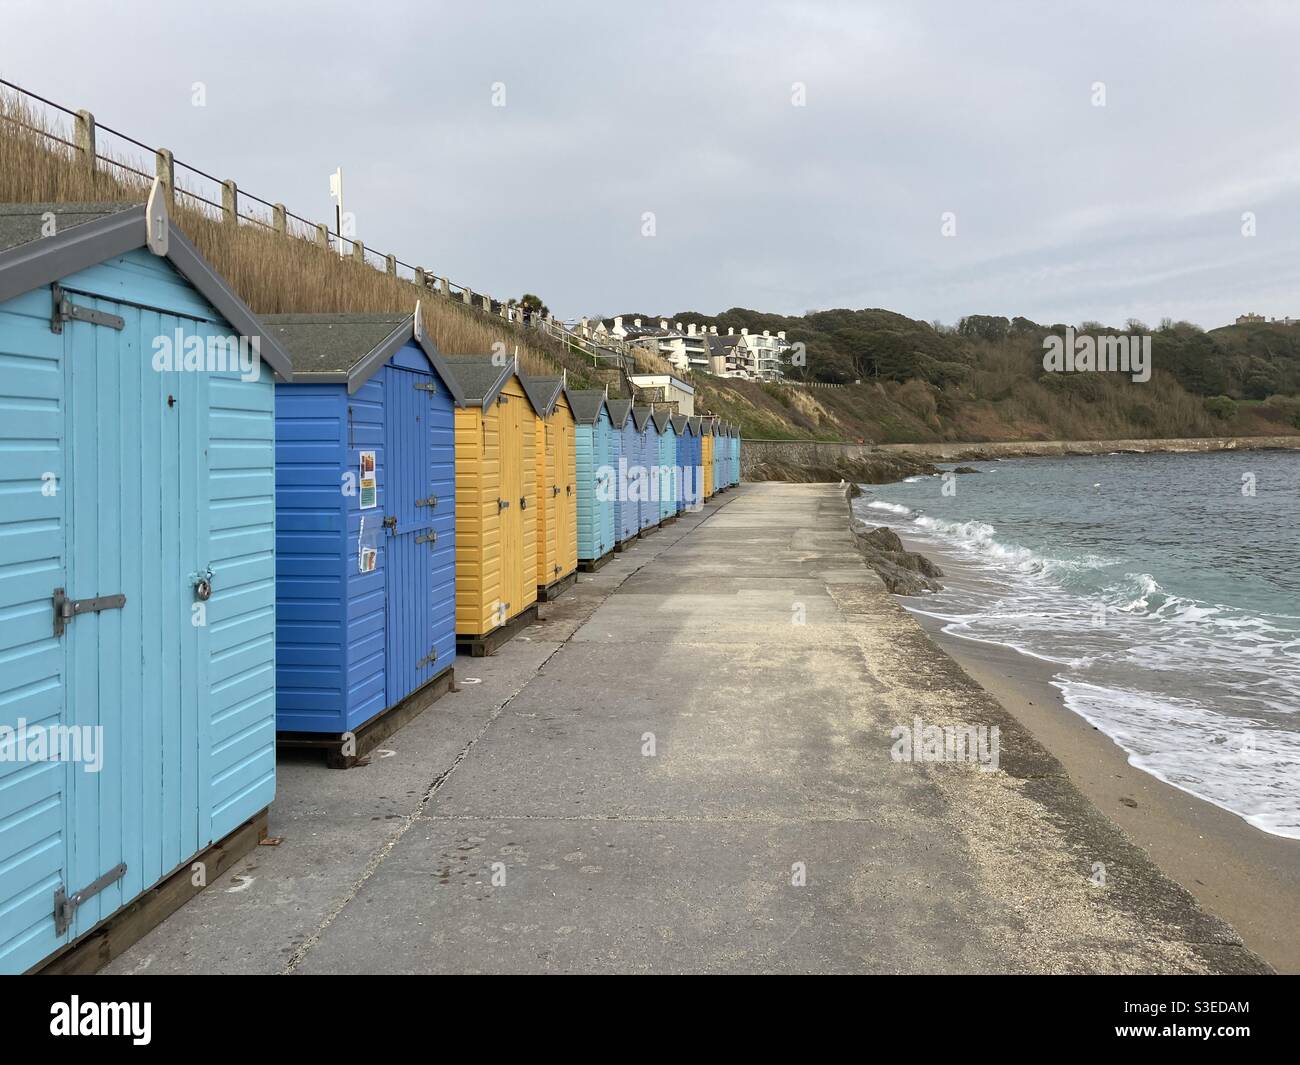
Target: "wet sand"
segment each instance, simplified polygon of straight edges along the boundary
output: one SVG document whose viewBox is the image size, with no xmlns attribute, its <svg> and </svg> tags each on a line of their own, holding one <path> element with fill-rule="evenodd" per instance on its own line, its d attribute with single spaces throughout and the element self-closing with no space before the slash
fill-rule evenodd
<svg viewBox="0 0 1300 1065">
<path fill-rule="evenodd" d="M 1208 910 L 1233 925 L 1247 945 L 1281 973 L 1300 974 L 1300 841 L 1274 836 L 1257 829 L 1238 816 L 1176 788 L 1128 764 L 1128 754 L 1100 730 L 1066 708 L 1060 691 L 1050 683 L 1057 667 L 1009 648 L 944 634 L 940 620 L 914 612 L 926 633 L 1062 762 L 1073 783 L 1168 875 L 1194 896 Z M 950 574 L 959 575 L 961 567 L 929 545 L 909 541 L 903 537 L 906 548 L 927 554 Z M 925 599 L 901 598 L 900 603 L 925 609 Z"/>
</svg>

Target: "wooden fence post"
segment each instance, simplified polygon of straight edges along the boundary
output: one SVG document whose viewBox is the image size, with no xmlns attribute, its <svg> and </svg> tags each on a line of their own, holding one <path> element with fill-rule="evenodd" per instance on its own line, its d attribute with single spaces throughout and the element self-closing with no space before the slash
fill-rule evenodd
<svg viewBox="0 0 1300 1065">
<path fill-rule="evenodd" d="M 227 180 L 222 182 L 222 204 L 223 218 L 225 222 L 235 224 L 238 220 L 238 189 L 234 180 Z"/>
<path fill-rule="evenodd" d="M 162 184 L 167 194 L 169 206 L 174 205 L 176 199 L 175 188 L 175 170 L 173 152 L 164 148 L 159 148 L 156 153 L 155 170 L 156 176 Z"/>
<path fill-rule="evenodd" d="M 79 110 L 75 117 L 75 141 L 80 166 L 93 177 L 96 171 L 96 123 L 93 114 L 86 110 Z"/>
</svg>

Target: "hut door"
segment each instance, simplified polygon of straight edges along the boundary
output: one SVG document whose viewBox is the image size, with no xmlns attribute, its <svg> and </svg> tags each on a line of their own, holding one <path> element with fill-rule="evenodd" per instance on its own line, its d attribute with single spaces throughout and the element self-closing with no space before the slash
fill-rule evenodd
<svg viewBox="0 0 1300 1065">
<path fill-rule="evenodd" d="M 538 573 L 538 585 L 548 585 L 558 578 L 563 549 L 558 517 L 560 506 L 557 492 L 562 491 L 560 473 L 561 465 L 559 456 L 562 444 L 558 419 L 548 419 L 543 423 L 545 445 L 543 459 L 545 465 L 539 502 L 539 555 L 543 560 L 544 572 Z"/>
<path fill-rule="evenodd" d="M 396 705 L 450 663 L 435 662 L 433 642 L 433 517 L 437 503 L 433 498 L 433 411 L 431 387 L 437 387 L 430 375 L 388 365 L 385 369 L 385 441 L 382 501 L 385 525 L 386 663 L 386 705 Z"/>
<path fill-rule="evenodd" d="M 556 503 L 555 526 L 557 531 L 556 565 L 560 573 L 568 574 L 573 553 L 571 546 L 576 536 L 572 521 L 577 508 L 573 498 L 576 488 L 572 474 L 574 455 L 573 422 L 562 416 L 557 423 L 555 492 Z"/>
<path fill-rule="evenodd" d="M 155 339 L 215 335 L 212 324 L 73 294 L 72 300 L 99 313 L 95 320 L 64 320 L 64 407 L 66 570 L 57 577 L 68 605 L 50 615 L 65 658 L 66 711 L 64 719 L 99 766 L 88 772 L 89 758 L 69 767 L 68 863 L 63 884 L 63 918 L 72 937 L 83 933 L 210 843 L 211 821 L 200 798 L 206 785 L 200 757 L 210 743 L 206 707 L 207 602 L 198 589 L 207 574 L 209 494 L 206 448 L 209 376 L 206 372 L 156 371 L 149 356 Z M 220 575 L 210 586 L 221 595 Z"/>
<path fill-rule="evenodd" d="M 525 569 L 530 573 L 529 579 L 536 581 L 530 566 L 525 568 L 523 535 L 523 508 L 526 504 L 523 481 L 522 398 L 507 395 L 497 406 L 501 461 L 501 499 L 507 504 L 500 512 L 501 537 L 502 594 L 505 605 L 503 620 L 508 620 L 521 610 L 525 601 Z"/>
</svg>

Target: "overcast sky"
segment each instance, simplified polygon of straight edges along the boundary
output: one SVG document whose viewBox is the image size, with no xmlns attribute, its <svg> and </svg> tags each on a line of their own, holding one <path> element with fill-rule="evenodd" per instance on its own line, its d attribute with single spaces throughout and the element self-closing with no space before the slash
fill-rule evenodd
<svg viewBox="0 0 1300 1065">
<path fill-rule="evenodd" d="M 1020 314 L 1042 322 L 1182 318 L 1213 328 L 1247 311 L 1300 317 L 1300 3 L 1129 2 L 653 3 L 460 0 L 456 3 L 117 2 L 5 0 L 0 27 L 0 76 L 77 109 L 309 218 L 331 218 L 328 175 L 340 165 L 359 237 L 372 247 L 501 298 L 535 291 L 559 314 L 715 312 L 737 305 L 790 314 L 834 307 L 879 307 L 951 323 L 966 313 Z M 206 107 L 192 106 L 194 82 L 206 86 Z M 1253 212 L 1256 236 L 1243 236 L 1243 212 Z M 943 236 L 945 211 L 955 214 L 955 236 Z M 643 235 L 645 213 L 654 213 L 654 236 Z"/>
</svg>

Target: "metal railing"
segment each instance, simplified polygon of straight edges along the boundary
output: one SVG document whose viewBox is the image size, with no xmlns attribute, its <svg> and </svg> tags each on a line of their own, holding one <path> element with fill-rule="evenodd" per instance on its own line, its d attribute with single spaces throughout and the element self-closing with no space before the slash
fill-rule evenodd
<svg viewBox="0 0 1300 1065">
<path fill-rule="evenodd" d="M 412 283 L 431 293 L 511 319 L 510 304 L 392 255 L 367 248 L 362 240 L 288 210 L 283 203 L 269 201 L 239 188 L 234 179 L 222 179 L 198 167 L 179 160 L 166 148 L 151 146 L 127 134 L 98 122 L 90 111 L 71 109 L 1 77 L 0 84 L 29 111 L 41 114 L 39 122 L 26 122 L 12 115 L 0 113 L 0 119 L 72 150 L 77 163 L 93 173 L 108 168 L 124 171 L 149 183 L 160 180 L 174 202 L 180 200 L 211 217 L 232 223 L 254 225 L 292 237 L 314 241 L 335 252 Z M 119 154 L 100 150 L 105 135 L 131 147 L 127 150 L 153 155 L 153 173 Z"/>
</svg>

